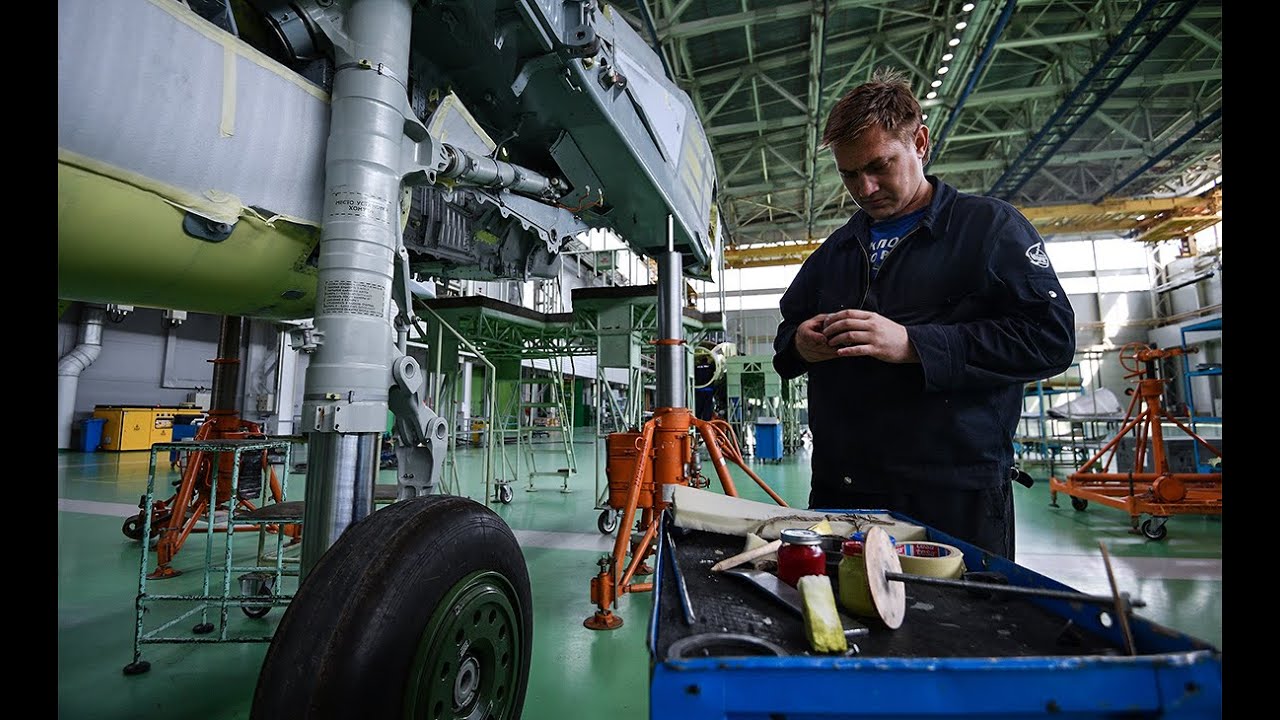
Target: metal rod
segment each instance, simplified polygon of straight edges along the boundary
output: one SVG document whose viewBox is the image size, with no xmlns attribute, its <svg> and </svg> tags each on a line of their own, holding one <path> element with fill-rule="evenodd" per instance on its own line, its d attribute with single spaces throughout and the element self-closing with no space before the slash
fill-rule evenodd
<svg viewBox="0 0 1280 720">
<path fill-rule="evenodd" d="M 513 192 L 539 197 L 551 197 L 561 189 L 561 185 L 554 179 L 541 175 L 533 170 L 478 154 L 463 148 L 445 143 L 443 147 L 447 158 L 447 166 L 440 172 L 442 176 L 489 188 L 510 188 Z"/>
<path fill-rule="evenodd" d="M 668 553 L 670 557 L 677 585 L 682 603 L 682 607 L 686 624 L 691 625 L 695 622 L 695 617 L 685 578 L 679 565 L 674 540 L 669 529 L 664 530 L 666 536 Z"/>
<path fill-rule="evenodd" d="M 983 590 L 993 592 L 1033 596 L 1104 605 L 1114 607 L 1117 599 L 1110 595 L 1093 595 L 1076 592 L 1008 585 L 997 583 L 988 583 L 913 575 L 890 571 L 886 571 L 883 576 L 888 580 L 971 590 Z M 1145 607 L 1145 602 L 1139 599 L 1129 599 L 1127 593 L 1122 593 L 1129 607 Z"/>
<path fill-rule="evenodd" d="M 1136 647 L 1125 609 L 1126 598 L 1119 592 L 1112 569 L 1108 552 L 1103 542 L 1099 540 L 1099 544 L 1112 593 L 1113 602 L 1117 613 L 1122 634 L 1128 654 L 1132 656 L 1137 654 Z"/>
<path fill-rule="evenodd" d="M 683 279 L 680 252 L 667 252 L 658 254 L 658 337 L 662 342 L 656 349 L 657 385 L 657 407 L 684 408 L 687 402 L 686 388 L 687 384 L 683 348 L 683 324 L 682 289 Z"/>
<path fill-rule="evenodd" d="M 222 316 L 217 350 L 218 356 L 213 368 L 210 408 L 211 413 L 239 413 L 239 405 L 237 399 L 243 318 L 236 316 Z"/>
</svg>

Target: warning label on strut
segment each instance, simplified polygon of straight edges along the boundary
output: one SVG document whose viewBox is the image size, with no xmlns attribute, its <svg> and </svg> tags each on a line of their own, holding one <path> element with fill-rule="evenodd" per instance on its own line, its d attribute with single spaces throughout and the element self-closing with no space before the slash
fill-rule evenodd
<svg viewBox="0 0 1280 720">
<path fill-rule="evenodd" d="M 323 283 L 319 297 L 318 314 L 323 315 L 339 314 L 384 317 L 386 305 L 386 292 L 383 286 L 373 282 L 349 280 L 328 280 Z"/>
<path fill-rule="evenodd" d="M 358 218 L 388 225 L 392 224 L 391 203 L 386 199 L 365 193 L 343 190 L 333 190 L 333 202 L 329 209 L 328 217 L 332 219 L 337 218 L 345 219 Z"/>
</svg>

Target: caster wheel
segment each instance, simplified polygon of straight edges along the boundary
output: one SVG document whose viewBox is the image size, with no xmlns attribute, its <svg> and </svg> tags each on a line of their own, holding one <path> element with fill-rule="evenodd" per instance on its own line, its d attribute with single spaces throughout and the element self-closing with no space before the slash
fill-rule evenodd
<svg viewBox="0 0 1280 720">
<path fill-rule="evenodd" d="M 603 534 L 607 535 L 611 534 L 617 529 L 619 522 L 619 514 L 612 510 L 606 509 L 600 513 L 597 523 L 598 530 Z"/>
<path fill-rule="evenodd" d="M 1088 500 L 1086 499 L 1075 497 L 1071 497 L 1071 504 L 1074 510 L 1079 511 L 1084 511 L 1088 506 Z"/>
<path fill-rule="evenodd" d="M 128 518 L 124 522 L 122 528 L 122 533 L 131 540 L 136 541 L 141 541 L 143 534 L 143 520 L 139 514 Z"/>
<path fill-rule="evenodd" d="M 274 589 L 274 579 L 269 575 L 255 575 L 253 576 L 245 576 L 240 579 L 243 594 L 248 596 L 271 597 Z M 271 605 L 260 606 L 256 605 L 245 606 L 241 605 L 241 611 L 248 617 L 252 619 L 258 619 L 266 616 L 273 609 Z"/>
<path fill-rule="evenodd" d="M 147 520 L 139 513 L 124 519 L 124 524 L 120 526 L 120 531 L 128 538 L 135 542 L 142 542 L 142 529 Z M 173 512 L 161 512 L 151 519 L 151 547 L 155 549 L 156 543 L 160 538 L 160 533 L 169 522 L 169 517 Z"/>
<path fill-rule="evenodd" d="M 1148 519 L 1143 522 L 1141 526 L 1141 530 L 1144 536 L 1155 541 L 1163 540 L 1167 535 L 1167 528 L 1164 523 L 1157 524 L 1152 521 L 1152 519 Z"/>
<path fill-rule="evenodd" d="M 510 485 L 499 485 L 497 491 L 497 498 L 501 504 L 510 504 L 512 501 L 514 496 L 514 492 Z"/>
</svg>

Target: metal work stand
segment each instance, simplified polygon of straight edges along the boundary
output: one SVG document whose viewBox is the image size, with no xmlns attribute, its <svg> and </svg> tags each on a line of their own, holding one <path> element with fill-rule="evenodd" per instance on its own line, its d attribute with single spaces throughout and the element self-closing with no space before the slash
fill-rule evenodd
<svg viewBox="0 0 1280 720">
<path fill-rule="evenodd" d="M 136 611 L 133 661 L 122 669 L 127 676 L 149 671 L 150 663 L 140 658 L 143 644 L 182 643 L 269 642 L 272 635 L 260 633 L 262 626 L 242 627 L 233 633 L 228 610 L 237 606 L 251 620 L 263 618 L 273 606 L 285 606 L 293 596 L 283 588 L 284 577 L 298 577 L 299 558 L 285 559 L 287 526 L 301 527 L 303 515 L 303 501 L 286 501 L 291 437 L 254 440 L 232 439 L 159 443 L 152 445 L 144 507 L 152 506 L 156 481 L 157 457 L 170 451 L 210 453 L 215 465 L 226 453 L 233 456 L 229 498 L 223 503 L 209 502 L 205 522 L 205 563 L 199 594 L 155 594 L 148 592 L 148 572 L 153 531 L 150 514 L 145 512 Z M 251 510 L 237 509 L 242 455 L 283 450 L 281 501 L 269 503 L 269 484 L 264 476 L 259 504 Z M 179 602 L 193 604 L 189 609 L 148 631 L 144 629 L 144 617 L 154 604 Z M 236 537 L 255 530 L 258 540 L 255 561 L 250 565 L 233 564 L 233 544 Z M 167 630 L 198 613 L 200 619 L 187 634 L 162 635 Z M 224 533 L 222 564 L 215 564 L 213 553 L 215 531 Z M 238 572 L 238 593 L 232 593 L 232 576 Z M 268 552 L 267 535 L 274 535 L 274 552 Z M 219 592 L 214 594 L 218 573 L 221 577 Z M 211 613 L 217 613 L 217 626 L 211 622 Z M 295 532 L 293 546 L 302 547 Z M 180 582 L 175 578 L 164 582 Z"/>
</svg>

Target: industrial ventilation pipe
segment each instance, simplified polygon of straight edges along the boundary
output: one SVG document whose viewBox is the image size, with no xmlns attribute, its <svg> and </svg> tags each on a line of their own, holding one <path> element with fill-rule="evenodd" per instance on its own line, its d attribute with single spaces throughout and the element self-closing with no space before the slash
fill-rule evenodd
<svg viewBox="0 0 1280 720">
<path fill-rule="evenodd" d="M 82 372 L 96 360 L 102 349 L 102 330 L 105 313 L 103 308 L 96 306 L 84 306 L 82 310 L 78 345 L 58 361 L 58 449 L 66 449 L 71 447 L 71 438 L 79 378 Z"/>
</svg>

